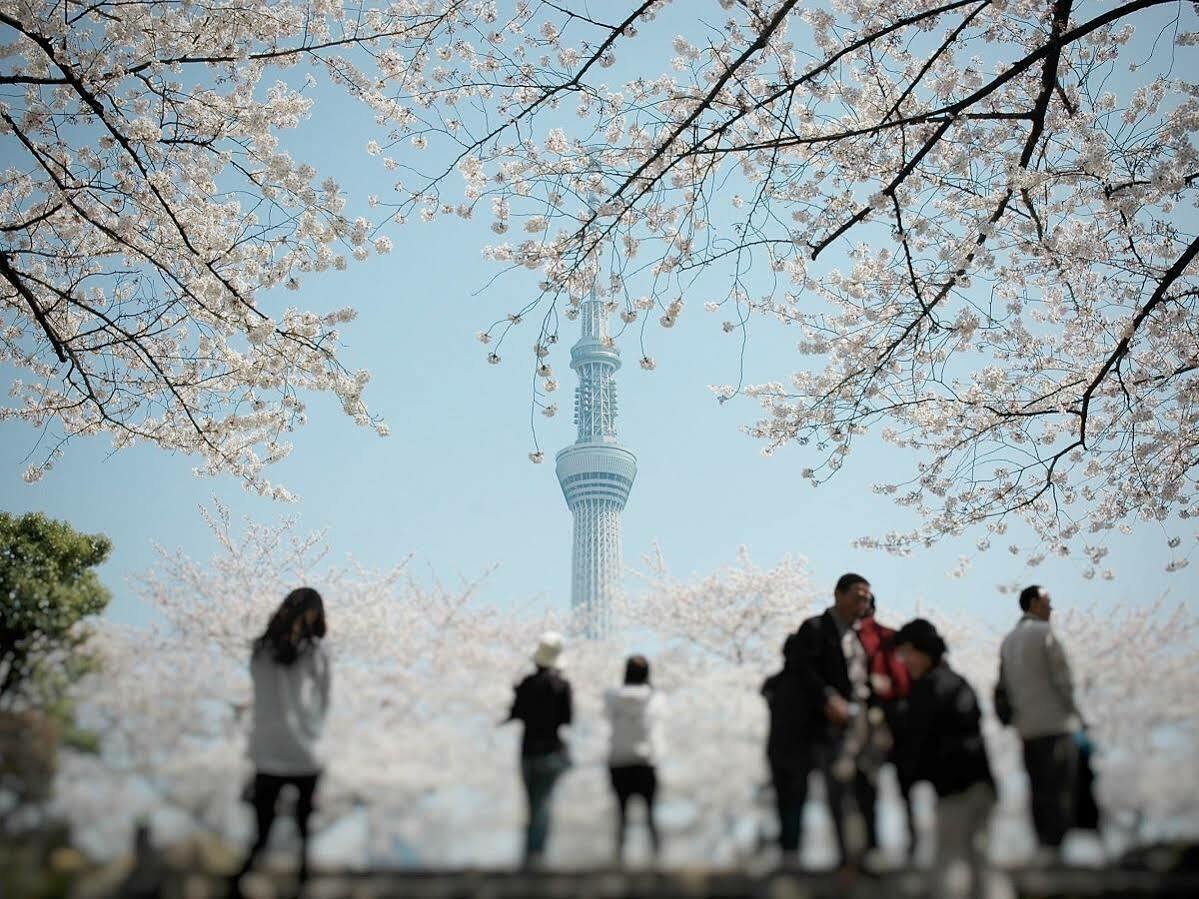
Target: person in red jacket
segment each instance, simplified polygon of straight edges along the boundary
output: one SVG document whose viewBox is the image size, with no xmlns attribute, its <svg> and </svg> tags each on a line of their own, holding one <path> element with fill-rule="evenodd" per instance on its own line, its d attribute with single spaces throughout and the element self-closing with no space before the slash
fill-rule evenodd
<svg viewBox="0 0 1199 899">
<path fill-rule="evenodd" d="M 908 696 L 911 688 L 911 680 L 909 672 L 898 656 L 894 644 L 895 630 L 877 623 L 875 616 L 877 599 L 872 594 L 865 614 L 859 621 L 859 638 L 867 653 L 869 674 L 875 698 L 885 703 L 901 700 Z"/>
<path fill-rule="evenodd" d="M 876 599 L 872 591 L 866 612 L 858 622 L 859 638 L 866 650 L 869 676 L 877 707 L 882 710 L 886 728 L 877 741 L 889 749 L 886 760 L 895 764 L 894 743 L 899 734 L 908 697 L 913 686 L 910 671 L 900 658 L 895 644 L 896 630 L 879 624 L 876 619 Z M 914 852 L 916 845 L 916 831 L 907 794 L 904 798 L 910 852 Z"/>
</svg>

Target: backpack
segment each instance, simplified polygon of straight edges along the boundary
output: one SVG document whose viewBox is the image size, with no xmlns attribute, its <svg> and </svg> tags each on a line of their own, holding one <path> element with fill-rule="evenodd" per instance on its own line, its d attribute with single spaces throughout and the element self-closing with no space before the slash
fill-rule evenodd
<svg viewBox="0 0 1199 899">
<path fill-rule="evenodd" d="M 1013 723 L 1014 711 L 1010 697 L 1001 675 L 996 683 L 993 694 L 993 704 L 996 716 L 1002 725 L 1009 726 Z"/>
</svg>

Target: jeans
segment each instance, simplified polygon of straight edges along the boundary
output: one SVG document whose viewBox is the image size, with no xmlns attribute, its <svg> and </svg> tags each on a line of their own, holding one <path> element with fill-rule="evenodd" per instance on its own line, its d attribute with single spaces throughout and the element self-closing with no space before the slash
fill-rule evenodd
<svg viewBox="0 0 1199 899">
<path fill-rule="evenodd" d="M 553 789 L 559 776 L 571 765 L 565 752 L 559 751 L 546 754 L 521 757 L 521 769 L 528 805 L 528 814 L 524 856 L 526 861 L 539 860 L 544 854 L 551 823 L 550 805 Z"/>
<path fill-rule="evenodd" d="M 1023 755 L 1030 782 L 1030 796 L 1033 822 L 1040 844 L 1050 847 L 1059 847 L 1074 818 L 1074 799 L 1078 762 L 1078 747 L 1072 734 L 1061 734 L 1026 739 L 1023 744 Z"/>
</svg>

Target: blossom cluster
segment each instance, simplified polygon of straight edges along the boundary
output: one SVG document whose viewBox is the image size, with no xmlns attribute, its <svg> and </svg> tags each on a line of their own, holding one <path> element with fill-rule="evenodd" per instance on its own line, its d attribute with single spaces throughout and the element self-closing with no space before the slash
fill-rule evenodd
<svg viewBox="0 0 1199 899">
<path fill-rule="evenodd" d="M 1198 244 L 1192 215 L 1199 176 L 1199 86 L 1175 58 L 1193 61 L 1196 12 L 1184 4 L 1177 29 L 1151 4 L 1091 5 L 1025 0 L 972 4 L 897 2 L 713 4 L 710 30 L 698 8 L 676 16 L 664 3 L 614 8 L 602 22 L 561 4 L 523 1 L 462 7 L 420 34 L 371 100 L 397 140 L 418 133 L 456 159 L 466 209 L 489 212 L 493 232 L 522 237 L 484 250 L 500 267 L 537 270 L 542 291 L 521 310 L 546 305 L 540 342 L 592 292 L 616 304 L 625 327 L 635 325 L 644 369 L 654 367 L 645 328 L 678 322 L 682 297 L 702 271 L 707 285 L 726 278 L 727 294 L 708 303 L 734 312 L 719 327 L 730 333 L 776 321 L 796 331 L 801 358 L 769 383 L 720 387 L 721 400 L 742 394 L 762 404 L 763 416 L 748 428 L 769 453 L 791 443 L 804 447 L 810 479 L 820 483 L 841 469 L 857 437 L 871 430 L 924 463 L 878 488 L 918 513 L 921 524 L 906 533 L 866 536 L 863 543 L 901 552 L 971 529 L 999 537 L 1014 517 L 1032 524 L 1039 539 L 1020 553 L 1030 562 L 1061 549 L 1080 556 L 1110 532 L 1140 522 L 1161 522 L 1171 540 L 1199 513 L 1194 436 L 1199 413 L 1194 332 Z M 440 165 L 408 183 L 394 202 L 400 209 L 429 204 L 454 187 Z M 666 43 L 641 26 L 664 14 L 682 32 Z M 501 344 L 513 326 L 502 320 L 488 333 Z M 1178 571 L 1194 551 L 1190 542 L 1169 563 Z M 1154 55 L 1136 36 L 1160 32 Z M 611 82 L 613 60 L 624 63 L 622 81 Z"/>
<path fill-rule="evenodd" d="M 340 79 L 338 62 L 317 49 L 330 45 L 361 48 L 379 37 L 346 20 L 341 3 L 284 2 L 265 4 L 99 4 L 64 10 L 61 4 L 21 3 L 3 12 L 5 73 L 0 133 L 10 154 L 0 188 L 0 216 L 7 223 L 0 241 L 0 361 L 30 375 L 14 384 L 0 418 L 19 418 L 58 437 L 25 477 L 40 479 L 73 437 L 107 434 L 117 449 L 142 441 L 199 457 L 197 473 L 231 472 L 257 492 L 287 500 L 291 494 L 267 480 L 266 469 L 291 451 L 289 435 L 306 422 L 306 393 L 331 392 L 354 422 L 387 433 L 362 399 L 367 374 L 348 369 L 338 357 L 340 328 L 356 316 L 349 307 L 316 312 L 283 306 L 281 290 L 301 291 L 307 278 L 392 249 L 391 240 L 364 218 L 350 219 L 339 183 L 284 150 L 280 137 L 310 116 L 315 71 Z M 302 60 L 310 70 L 303 79 L 282 74 Z"/>
</svg>

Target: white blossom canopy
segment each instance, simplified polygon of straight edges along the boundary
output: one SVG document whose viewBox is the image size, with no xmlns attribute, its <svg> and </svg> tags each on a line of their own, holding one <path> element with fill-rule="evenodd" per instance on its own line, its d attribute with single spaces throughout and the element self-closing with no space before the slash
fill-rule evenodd
<svg viewBox="0 0 1199 899">
<path fill-rule="evenodd" d="M 0 242 L 3 360 L 34 373 L 5 415 L 61 425 L 64 437 L 101 431 L 203 454 L 205 471 L 231 470 L 269 492 L 261 467 L 288 452 L 282 435 L 304 419 L 302 390 L 333 390 L 356 421 L 373 423 L 360 397 L 367 374 L 346 372 L 336 358 L 336 326 L 352 312 L 266 314 L 256 296 L 300 277 L 391 246 L 380 222 L 345 219 L 339 188 L 281 149 L 280 135 L 309 111 L 301 77 L 261 82 L 270 68 L 321 74 L 372 109 L 380 129 L 365 149 L 399 178 L 376 204 L 398 222 L 482 213 L 499 239 L 483 252 L 502 267 L 537 271 L 541 290 L 479 333 L 494 364 L 511 329 L 535 321 L 533 403 L 551 413 L 552 368 L 544 358 L 583 297 L 598 291 L 621 321 L 618 344 L 638 340 L 642 368 L 654 369 L 649 321 L 671 328 L 696 294 L 735 338 L 772 319 L 796 332 L 796 369 L 769 382 L 715 388 L 721 400 L 743 393 L 762 403 L 762 419 L 748 428 L 767 452 L 797 442 L 812 459 L 803 472 L 817 484 L 838 471 L 858 437 L 872 429 L 916 462 L 875 489 L 918 513 L 918 527 L 861 541 L 900 552 L 978 527 L 985 547 L 1017 517 L 1033 525 L 1044 553 L 1083 554 L 1100 574 L 1109 530 L 1194 516 L 1199 348 L 1196 322 L 1196 81 L 1194 5 L 1180 0 L 837 0 L 809 5 L 790 0 L 640 1 L 590 5 L 546 0 L 239 4 L 213 3 L 20 3 L 5 11 L 4 137 L 19 153 L 0 187 L 6 223 Z"/>
<path fill-rule="evenodd" d="M 287 500 L 288 492 L 265 479 L 263 467 L 288 455 L 287 433 L 305 422 L 305 391 L 332 391 L 353 420 L 386 433 L 386 426 L 371 416 L 360 395 L 370 375 L 347 370 L 337 359 L 338 327 L 356 316 L 349 307 L 318 314 L 291 307 L 268 313 L 260 296 L 274 287 L 299 288 L 304 273 L 346 268 L 348 256 L 367 257 L 369 221 L 347 219 L 338 184 L 280 147 L 280 133 L 296 127 L 309 112 L 312 71 L 337 71 L 337 51 L 362 47 L 405 25 L 399 19 L 366 34 L 336 3 L 65 3 L 56 1 L 7 3 L 0 13 L 0 50 L 7 62 L 0 76 L 0 134 L 7 147 L 0 196 L 0 362 L 28 371 L 31 380 L 16 382 L 0 415 L 56 428 L 59 438 L 25 476 L 37 480 L 73 436 L 109 433 L 118 449 L 139 440 L 200 456 L 202 473 L 231 472 L 262 493 Z M 304 62 L 310 71 L 297 87 L 283 80 L 262 84 L 265 73 Z M 387 253 L 391 239 L 378 237 L 373 249 Z"/>
<path fill-rule="evenodd" d="M 839 0 L 825 4 L 782 2 L 619 3 L 589 15 L 580 4 L 527 2 L 465 4 L 383 75 L 388 97 L 374 104 L 393 130 L 382 154 L 435 147 L 451 154 L 465 190 L 457 203 L 441 156 L 399 191 L 400 214 L 469 216 L 482 205 L 502 240 L 485 251 L 498 264 L 540 272 L 542 293 L 482 333 L 497 362 L 505 335 L 536 309 L 541 315 L 540 349 L 596 286 L 626 327 L 617 340 L 640 339 L 643 368 L 656 364 L 645 348 L 651 311 L 669 329 L 696 292 L 709 312 L 724 311 L 723 331 L 742 335 L 757 319 L 774 319 L 797 331 L 797 371 L 770 383 L 714 388 L 722 401 L 742 392 L 761 402 L 765 416 L 747 429 L 768 451 L 796 442 L 815 458 L 803 473 L 817 484 L 839 470 L 856 439 L 872 428 L 918 463 L 875 489 L 919 514 L 919 527 L 860 541 L 899 552 L 980 526 L 985 547 L 1017 517 L 1032 524 L 1040 541 L 1031 562 L 1050 552 L 1089 557 L 1088 577 L 1102 570 L 1104 534 L 1114 528 L 1196 515 L 1196 256 L 1197 100 L 1194 5 L 1165 0 L 1076 4 L 1063 0 Z M 659 15 L 687 34 L 664 38 Z"/>
</svg>

